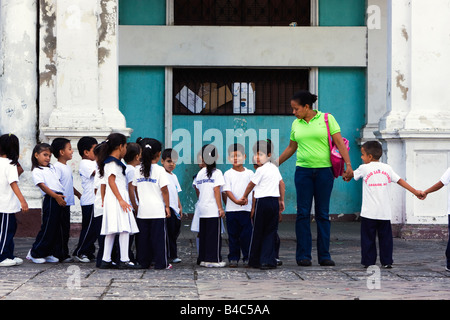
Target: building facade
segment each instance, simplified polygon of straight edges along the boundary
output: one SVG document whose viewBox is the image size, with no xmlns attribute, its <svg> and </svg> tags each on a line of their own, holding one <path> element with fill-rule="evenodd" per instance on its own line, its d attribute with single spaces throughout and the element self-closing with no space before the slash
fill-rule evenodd
<svg viewBox="0 0 450 320">
<path fill-rule="evenodd" d="M 288 144 L 291 124 L 294 119 L 290 113 L 289 98 L 297 89 L 307 89 L 318 95 L 317 109 L 334 114 L 344 135 L 350 142 L 350 155 L 354 169 L 360 164 L 360 143 L 375 138 L 384 144 L 384 160 L 415 188 L 424 189 L 435 183 L 450 164 L 450 92 L 446 87 L 445 77 L 450 69 L 450 23 L 447 19 L 450 13 L 450 0 L 436 0 L 431 4 L 424 0 L 341 0 L 263 1 L 83 0 L 75 2 L 66 0 L 1 0 L 0 132 L 14 132 L 21 140 L 21 162 L 26 171 L 21 177 L 21 187 L 32 208 L 41 208 L 40 194 L 31 181 L 31 150 L 38 141 L 49 142 L 60 136 L 70 138 L 73 148 L 80 137 L 90 135 L 101 141 L 111 132 L 123 132 L 133 141 L 138 137 L 153 137 L 180 151 L 181 163 L 175 168 L 183 189 L 181 198 L 185 212 L 192 213 L 196 199 L 191 185 L 193 176 L 197 171 L 196 154 L 203 144 L 213 142 L 221 151 L 220 169 L 227 170 L 226 149 L 231 141 L 243 142 L 249 152 L 246 165 L 251 168 L 251 148 L 253 140 L 269 138 L 275 142 L 275 153 L 280 154 Z M 447 193 L 441 190 L 422 202 L 400 187 L 392 186 L 393 222 L 405 233 L 447 224 Z M 331 210 L 332 218 L 354 220 L 361 208 L 361 182 L 346 183 L 337 178 L 332 195 Z M 280 167 L 287 186 L 285 215 L 295 214 L 294 157 Z M 79 155 L 71 163 L 74 173 L 75 185 L 79 187 L 78 170 Z M 73 222 L 79 222 L 79 210 L 76 205 L 73 209 Z"/>
</svg>

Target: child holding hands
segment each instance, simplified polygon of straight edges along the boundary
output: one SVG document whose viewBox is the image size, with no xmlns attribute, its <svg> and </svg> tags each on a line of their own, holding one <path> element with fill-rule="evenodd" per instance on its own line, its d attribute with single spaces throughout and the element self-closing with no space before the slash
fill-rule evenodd
<svg viewBox="0 0 450 320">
<path fill-rule="evenodd" d="M 61 218 L 67 203 L 63 194 L 64 188 L 60 181 L 55 168 L 50 162 L 52 151 L 52 147 L 48 144 L 42 143 L 35 146 L 32 152 L 32 175 L 34 183 L 39 187 L 44 198 L 42 208 L 42 221 L 41 228 L 31 249 L 27 255 L 27 259 L 35 263 L 43 263 L 47 262 L 54 263 L 59 262 L 59 259 L 54 256 L 58 254 L 57 249 L 62 247 Z"/>
<path fill-rule="evenodd" d="M 426 198 L 428 194 L 435 192 L 439 190 L 443 187 L 448 185 L 450 182 L 450 168 L 448 168 L 442 176 L 439 181 L 429 188 L 424 191 L 423 194 L 423 198 Z M 450 272 L 450 235 L 449 238 L 447 245 L 445 254 L 446 256 L 446 265 L 445 270 Z M 449 190 L 448 197 L 448 209 L 447 209 L 449 221 L 449 235 L 450 233 L 450 192 Z"/>
<path fill-rule="evenodd" d="M 415 189 L 397 175 L 389 165 L 379 161 L 382 155 L 382 147 L 380 143 L 376 141 L 368 141 L 361 146 L 361 158 L 364 163 L 353 172 L 355 180 L 363 179 L 363 198 L 361 212 L 361 264 L 366 268 L 371 265 L 375 264 L 377 256 L 376 241 L 376 237 L 378 234 L 379 242 L 380 259 L 381 265 L 385 268 L 391 268 L 393 263 L 393 240 L 391 224 L 391 208 L 389 204 L 389 183 L 395 182 L 412 193 L 419 198 L 423 200 L 423 193 Z"/>
</svg>

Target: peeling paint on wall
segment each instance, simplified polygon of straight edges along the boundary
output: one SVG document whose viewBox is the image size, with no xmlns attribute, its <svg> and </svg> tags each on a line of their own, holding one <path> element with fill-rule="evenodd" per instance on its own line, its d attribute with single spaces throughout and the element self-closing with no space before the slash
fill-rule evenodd
<svg viewBox="0 0 450 320">
<path fill-rule="evenodd" d="M 41 24 L 45 25 L 45 35 L 43 39 L 44 41 L 42 48 L 42 52 L 44 52 L 50 63 L 45 65 L 45 71 L 40 72 L 39 86 L 42 86 L 45 82 L 48 87 L 51 81 L 53 81 L 53 77 L 56 76 L 57 69 L 56 64 L 55 58 L 56 48 L 56 37 L 54 33 L 56 18 L 56 10 L 55 5 L 52 1 L 46 0 L 40 0 L 41 12 Z"/>
<path fill-rule="evenodd" d="M 397 75 L 396 78 L 396 85 L 400 90 L 402 93 L 402 98 L 405 100 L 407 100 L 407 94 L 409 90 L 410 89 L 402 84 L 405 80 L 405 78 L 403 74 L 398 70 L 396 70 Z"/>
<path fill-rule="evenodd" d="M 107 46 L 109 36 L 115 36 L 116 31 L 115 33 L 117 14 L 117 5 L 116 1 L 100 0 L 100 11 L 99 18 L 98 37 L 99 37 L 98 44 L 99 42 L 98 51 L 98 63 L 100 64 L 104 63 L 105 59 L 109 56 L 110 50 Z"/>
</svg>

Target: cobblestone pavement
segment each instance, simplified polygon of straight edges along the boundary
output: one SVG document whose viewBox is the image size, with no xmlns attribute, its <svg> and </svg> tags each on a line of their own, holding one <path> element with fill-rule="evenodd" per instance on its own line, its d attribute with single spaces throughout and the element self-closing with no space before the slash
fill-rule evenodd
<svg viewBox="0 0 450 320">
<path fill-rule="evenodd" d="M 195 235 L 189 230 L 189 222 L 184 222 L 179 240 L 179 256 L 183 261 L 170 270 L 105 270 L 97 269 L 94 263 L 83 263 L 34 264 L 24 258 L 34 240 L 30 238 L 15 238 L 16 255 L 24 259 L 22 266 L 6 267 L 0 268 L 0 300 L 144 300 L 149 299 L 172 300 L 286 300 L 375 300 L 446 300 L 450 299 L 450 272 L 445 270 L 445 251 L 447 239 L 437 240 L 414 240 L 394 239 L 394 264 L 392 269 L 364 269 L 360 264 L 359 223 L 354 222 L 346 223 L 340 222 L 332 223 L 331 250 L 332 257 L 337 265 L 333 267 L 320 267 L 315 256 L 311 267 L 298 267 L 295 260 L 295 239 L 293 222 L 281 222 L 279 231 L 281 242 L 280 257 L 284 264 L 274 270 L 262 270 L 249 268 L 205 268 L 196 265 Z M 228 252 L 226 235 L 224 235 L 222 253 L 225 259 Z M 77 239 L 71 239 L 69 244 L 73 247 L 76 243 Z M 312 249 L 315 255 L 315 244 Z M 313 238 L 315 232 L 313 223 Z"/>
</svg>

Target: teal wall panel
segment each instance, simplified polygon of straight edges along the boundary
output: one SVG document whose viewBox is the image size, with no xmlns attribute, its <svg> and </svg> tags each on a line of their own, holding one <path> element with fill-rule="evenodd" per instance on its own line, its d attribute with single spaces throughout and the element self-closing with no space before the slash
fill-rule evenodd
<svg viewBox="0 0 450 320">
<path fill-rule="evenodd" d="M 141 136 L 152 137 L 164 143 L 164 126 L 165 76 L 165 69 L 161 67 L 119 67 L 119 108 L 126 119 L 127 127 L 134 129 L 130 141 L 135 141 L 137 137 Z"/>
<path fill-rule="evenodd" d="M 166 21 L 166 0 L 119 0 L 119 24 L 124 25 L 165 25 Z"/>
<path fill-rule="evenodd" d="M 319 93 L 318 108 L 323 112 L 329 112 L 335 116 L 341 128 L 341 134 L 349 140 L 350 144 L 350 156 L 354 170 L 361 164 L 359 143 L 360 131 L 365 123 L 365 68 L 319 68 Z M 337 178 L 333 190 L 331 204 L 331 209 L 332 213 L 350 213 L 359 212 L 361 205 L 361 182 L 356 182 L 353 180 L 350 182 L 344 182 L 341 178 Z"/>
<path fill-rule="evenodd" d="M 319 0 L 319 26 L 364 26 L 365 24 L 366 0 Z"/>
</svg>

